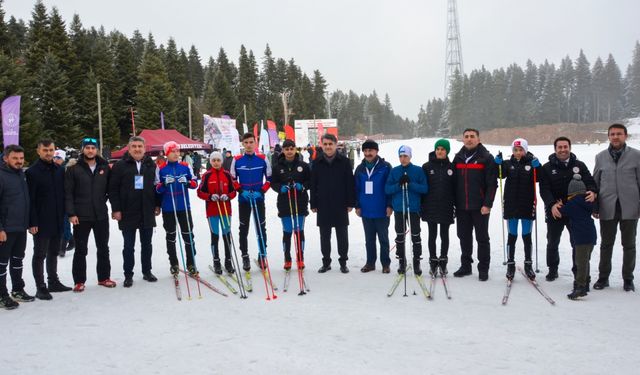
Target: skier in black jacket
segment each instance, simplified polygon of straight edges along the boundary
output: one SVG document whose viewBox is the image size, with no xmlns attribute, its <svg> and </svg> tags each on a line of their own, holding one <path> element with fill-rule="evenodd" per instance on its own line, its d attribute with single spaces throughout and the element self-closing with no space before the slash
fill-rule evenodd
<svg viewBox="0 0 640 375">
<path fill-rule="evenodd" d="M 462 277 L 472 274 L 471 265 L 473 261 L 473 253 L 472 234 L 475 229 L 475 236 L 478 247 L 478 263 L 479 281 L 487 281 L 490 262 L 490 242 L 488 230 L 489 216 L 495 196 L 497 185 L 497 169 L 493 157 L 489 152 L 480 142 L 479 131 L 475 129 L 466 129 L 463 133 L 464 146 L 455 156 L 453 162 L 455 166 L 456 186 L 456 208 L 457 230 L 462 252 L 460 268 L 454 273 L 454 277 Z"/>
<path fill-rule="evenodd" d="M 300 248 L 298 269 L 304 268 L 303 256 L 305 240 L 304 231 L 305 218 L 308 214 L 308 191 L 311 177 L 311 173 L 308 164 L 303 161 L 301 155 L 297 152 L 295 144 L 292 140 L 285 140 L 282 146 L 282 151 L 272 168 L 272 175 L 271 188 L 278 193 L 277 200 L 278 215 L 281 219 L 283 228 L 284 270 L 291 269 L 292 260 L 291 255 L 291 243 L 292 233 L 299 228 L 299 237 L 294 239 Z M 294 201 L 294 193 L 298 200 Z M 296 214 L 298 218 L 296 223 Z"/>
<path fill-rule="evenodd" d="M 568 185 L 574 174 L 580 174 L 582 182 L 586 185 L 587 192 L 585 198 L 587 202 L 594 203 L 597 197 L 598 188 L 587 166 L 576 157 L 571 151 L 571 141 L 566 137 L 559 137 L 554 142 L 555 153 L 549 156 L 549 161 L 542 166 L 542 172 L 540 176 L 540 194 L 545 204 L 545 209 L 547 228 L 547 239 L 546 260 L 549 271 L 546 277 L 546 281 L 554 281 L 558 276 L 558 268 L 560 260 L 558 248 L 562 233 L 565 227 L 569 230 L 569 219 L 563 216 L 559 210 L 566 201 Z M 572 259 L 573 263 L 572 270 L 575 275 L 575 248 L 572 240 Z"/>
<path fill-rule="evenodd" d="M 449 239 L 449 226 L 454 223 L 455 191 L 454 165 L 449 161 L 450 143 L 445 139 L 440 139 L 434 145 L 435 150 L 429 154 L 429 161 L 422 166 L 428 182 L 429 191 L 422 199 L 421 218 L 428 223 L 428 245 L 430 256 L 430 273 L 435 276 L 438 266 L 443 274 L 447 274 L 447 270 Z M 436 241 L 438 234 L 438 225 L 440 229 L 441 251 L 438 259 Z"/>
</svg>

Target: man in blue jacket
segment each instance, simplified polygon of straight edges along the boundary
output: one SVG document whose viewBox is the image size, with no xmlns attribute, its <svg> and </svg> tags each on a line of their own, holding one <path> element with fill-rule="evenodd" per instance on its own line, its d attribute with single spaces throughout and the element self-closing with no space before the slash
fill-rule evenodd
<svg viewBox="0 0 640 375">
<path fill-rule="evenodd" d="M 392 196 L 392 205 L 394 213 L 396 236 L 396 256 L 399 260 L 399 266 L 398 273 L 403 274 L 406 268 L 405 247 L 405 236 L 407 220 L 410 228 L 413 247 L 413 267 L 415 275 L 422 275 L 420 264 L 422 250 L 420 232 L 420 212 L 422 195 L 428 193 L 428 184 L 424 173 L 421 168 L 411 163 L 412 151 L 409 146 L 404 145 L 399 148 L 398 152 L 401 165 L 392 169 L 385 187 L 385 192 Z"/>
<path fill-rule="evenodd" d="M 376 235 L 380 243 L 380 257 L 383 273 L 390 273 L 389 245 L 388 230 L 392 211 L 390 196 L 385 195 L 385 186 L 392 166 L 378 155 L 379 146 L 374 140 L 367 140 L 362 145 L 362 150 L 364 154 L 364 159 L 356 169 L 355 174 L 356 204 L 356 214 L 362 218 L 365 235 L 367 258 L 366 264 L 362 267 L 361 272 L 365 273 L 375 270 L 375 264 L 377 259 L 376 240 Z"/>
</svg>

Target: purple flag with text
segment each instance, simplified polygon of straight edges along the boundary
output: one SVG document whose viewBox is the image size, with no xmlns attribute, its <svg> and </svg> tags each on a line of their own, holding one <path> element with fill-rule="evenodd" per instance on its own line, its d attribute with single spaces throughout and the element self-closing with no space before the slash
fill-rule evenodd
<svg viewBox="0 0 640 375">
<path fill-rule="evenodd" d="M 6 98 L 2 103 L 1 107 L 3 136 L 3 145 L 5 146 L 13 144 L 19 144 L 19 135 L 20 113 L 20 96 L 12 96 Z"/>
</svg>

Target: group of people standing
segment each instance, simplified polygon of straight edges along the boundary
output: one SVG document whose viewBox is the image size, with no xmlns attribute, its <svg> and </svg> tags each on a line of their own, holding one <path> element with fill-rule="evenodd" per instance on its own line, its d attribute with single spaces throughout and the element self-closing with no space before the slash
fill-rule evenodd
<svg viewBox="0 0 640 375">
<path fill-rule="evenodd" d="M 353 173 L 349 159 L 337 151 L 337 138 L 329 133 L 321 137 L 322 153 L 309 165 L 303 161 L 293 140 L 284 141 L 281 153 L 271 162 L 263 155 L 256 153 L 256 139 L 250 132 L 242 136 L 243 154 L 232 157 L 214 151 L 209 158 L 210 167 L 197 184 L 197 174 L 180 157 L 180 147 L 173 141 L 164 145 L 165 162 L 160 166 L 145 152 L 145 140 L 131 136 L 125 156 L 111 167 L 100 155 L 97 139 L 83 138 L 77 163 L 66 168 L 54 162 L 55 146 L 52 140 L 41 140 L 37 147 L 38 159 L 24 172 L 24 150 L 18 145 L 6 145 L 0 167 L 0 307 L 15 308 L 21 302 L 52 299 L 51 292 L 85 291 L 89 234 L 93 231 L 96 245 L 98 285 L 110 288 L 117 286 L 110 276 L 108 201 L 111 205 L 111 219 L 116 220 L 123 237 L 124 288 L 133 286 L 136 234 L 140 235 L 142 278 L 150 283 L 158 280 L 152 272 L 152 237 L 157 215 L 162 215 L 171 274 L 179 274 L 176 239 L 186 256 L 185 272 L 197 277 L 193 224 L 188 189 L 197 189 L 197 196 L 206 202 L 206 213 L 210 231 L 214 273 L 221 274 L 235 272 L 231 259 L 231 200 L 238 198 L 239 244 L 244 271 L 251 269 L 247 237 L 252 215 L 258 243 L 257 262 L 262 270 L 267 266 L 267 236 L 264 198 L 270 189 L 277 194 L 278 215 L 281 220 L 285 270 L 291 269 L 294 258 L 299 269 L 304 269 L 305 219 L 311 211 L 317 214 L 322 262 L 319 273 L 331 271 L 331 234 L 335 229 L 340 272 L 348 274 L 349 214 L 354 208 L 364 227 L 367 258 L 361 272 L 375 271 L 378 256 L 376 238 L 380 244 L 380 261 L 383 273 L 390 273 L 391 262 L 389 240 L 390 216 L 394 216 L 395 248 L 399 273 L 422 274 L 421 220 L 428 224 L 429 273 L 447 274 L 450 226 L 455 222 L 461 250 L 460 268 L 452 274 L 457 277 L 472 275 L 474 233 L 477 247 L 479 281 L 487 281 L 491 258 L 488 220 L 499 186 L 505 185 L 501 205 L 508 232 L 505 254 L 508 280 L 514 277 L 518 226 L 524 246 L 524 271 L 531 280 L 536 277 L 532 265 L 532 226 L 536 218 L 538 189 L 544 203 L 547 228 L 547 282 L 558 278 L 560 238 L 565 227 L 569 229 L 575 282 L 569 299 L 581 298 L 589 291 L 589 258 L 598 237 L 592 217 L 600 219 L 601 253 L 598 278 L 593 289 L 608 288 L 612 253 L 618 225 L 622 235 L 624 290 L 632 292 L 637 221 L 640 214 L 640 152 L 626 144 L 627 128 L 616 123 L 608 128 L 610 146 L 597 155 L 593 177 L 584 163 L 571 152 L 571 141 L 565 137 L 555 139 L 554 152 L 543 166 L 529 150 L 527 141 L 518 137 L 512 144 L 512 155 L 504 159 L 501 153 L 495 157 L 481 144 L 479 131 L 470 128 L 463 132 L 463 147 L 450 159 L 450 142 L 443 138 L 436 142 L 427 162 L 421 167 L 412 164 L 413 149 L 405 144 L 398 149 L 399 166 L 393 167 L 378 154 L 378 143 L 369 139 L 361 145 L 364 157 Z M 73 258 L 73 288 L 61 284 L 56 270 L 66 220 L 72 225 L 76 248 Z M 32 269 L 36 287 L 35 297 L 25 293 L 22 271 L 28 232 L 33 235 Z M 408 264 L 405 245 L 407 233 L 412 242 L 412 262 Z M 12 279 L 12 294 L 7 293 L 7 273 Z M 224 259 L 220 259 L 219 238 L 223 237 Z M 296 240 L 296 253 L 292 255 L 291 239 Z"/>
</svg>

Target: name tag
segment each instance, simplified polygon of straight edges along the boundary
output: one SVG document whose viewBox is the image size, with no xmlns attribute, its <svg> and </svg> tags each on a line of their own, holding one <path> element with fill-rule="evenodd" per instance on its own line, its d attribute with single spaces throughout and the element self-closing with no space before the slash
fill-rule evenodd
<svg viewBox="0 0 640 375">
<path fill-rule="evenodd" d="M 134 186 L 135 190 L 142 190 L 144 185 L 144 176 L 140 175 L 135 175 L 134 178 Z"/>
<path fill-rule="evenodd" d="M 365 181 L 365 194 L 369 195 L 373 194 L 373 181 Z"/>
</svg>

